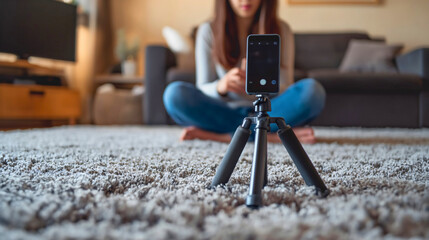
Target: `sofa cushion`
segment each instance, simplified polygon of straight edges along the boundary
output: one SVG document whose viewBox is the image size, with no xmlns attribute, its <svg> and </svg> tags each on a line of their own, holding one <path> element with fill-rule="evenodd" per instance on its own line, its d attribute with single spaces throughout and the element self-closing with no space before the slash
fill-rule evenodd
<svg viewBox="0 0 429 240">
<path fill-rule="evenodd" d="M 308 77 L 308 75 L 307 71 L 306 71 L 299 69 L 294 69 L 294 80 L 295 82 Z"/>
<path fill-rule="evenodd" d="M 429 92 L 427 91 L 423 91 L 420 95 L 420 127 L 424 127 L 428 128 L 429 126 Z"/>
<path fill-rule="evenodd" d="M 315 126 L 328 126 L 351 127 L 401 127 L 414 128 L 419 127 L 419 118 L 418 95 L 411 93 L 406 94 L 402 93 L 391 93 L 387 94 L 369 93 L 340 93 L 331 93 L 327 95 L 325 107 L 322 112 L 311 124 Z"/>
<path fill-rule="evenodd" d="M 177 81 L 189 82 L 193 84 L 195 84 L 195 70 L 186 69 L 180 68 L 170 68 L 167 73 L 167 84 Z"/>
<path fill-rule="evenodd" d="M 351 92 L 360 93 L 364 92 L 369 93 L 417 93 L 422 90 L 422 79 L 418 75 L 408 74 L 382 73 L 357 73 L 353 72 L 345 73 L 335 69 L 317 69 L 309 71 L 309 77 L 316 79 L 323 85 L 328 92 Z"/>
<path fill-rule="evenodd" d="M 352 39 L 349 44 L 347 50 L 339 68 L 343 72 L 391 72 L 395 73 L 397 70 L 393 63 L 393 59 L 399 52 L 403 47 L 402 45 L 388 45 L 383 42 L 367 40 L 362 40 Z"/>
<path fill-rule="evenodd" d="M 366 33 L 298 33 L 294 34 L 295 46 L 295 68 L 305 71 L 317 68 L 338 68 L 345 53 L 349 42 L 352 39 L 370 39 Z"/>
</svg>

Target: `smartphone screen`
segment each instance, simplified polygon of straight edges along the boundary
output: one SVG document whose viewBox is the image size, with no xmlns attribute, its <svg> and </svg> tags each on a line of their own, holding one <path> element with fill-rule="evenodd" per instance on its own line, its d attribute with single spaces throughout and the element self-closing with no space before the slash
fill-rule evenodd
<svg viewBox="0 0 429 240">
<path fill-rule="evenodd" d="M 280 48 L 280 36 L 276 34 L 253 34 L 248 36 L 247 41 L 247 51 L 246 82 L 246 91 L 249 95 L 278 93 L 279 89 L 279 82 L 280 56 L 279 52 Z"/>
</svg>

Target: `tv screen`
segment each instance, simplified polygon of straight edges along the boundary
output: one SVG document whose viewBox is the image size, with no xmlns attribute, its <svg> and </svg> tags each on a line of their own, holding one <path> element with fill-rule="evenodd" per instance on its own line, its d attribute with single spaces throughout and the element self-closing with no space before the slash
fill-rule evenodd
<svg viewBox="0 0 429 240">
<path fill-rule="evenodd" d="M 20 58 L 26 59 L 31 56 L 68 61 L 75 61 L 76 23 L 76 6 L 52 0 L 0 0 L 0 52 L 16 54 Z"/>
</svg>

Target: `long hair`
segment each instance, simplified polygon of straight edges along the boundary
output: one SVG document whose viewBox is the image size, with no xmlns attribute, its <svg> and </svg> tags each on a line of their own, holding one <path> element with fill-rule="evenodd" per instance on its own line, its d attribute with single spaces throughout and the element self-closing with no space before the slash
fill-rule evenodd
<svg viewBox="0 0 429 240">
<path fill-rule="evenodd" d="M 231 69 L 239 62 L 240 50 L 237 25 L 236 16 L 228 0 L 215 0 L 215 15 L 214 19 L 211 23 L 211 27 L 214 35 L 213 55 L 218 62 L 220 64 L 226 69 Z M 261 0 L 261 4 L 255 14 L 251 25 L 248 30 L 248 34 L 269 34 L 280 33 L 279 23 L 277 15 L 277 0 Z"/>
</svg>

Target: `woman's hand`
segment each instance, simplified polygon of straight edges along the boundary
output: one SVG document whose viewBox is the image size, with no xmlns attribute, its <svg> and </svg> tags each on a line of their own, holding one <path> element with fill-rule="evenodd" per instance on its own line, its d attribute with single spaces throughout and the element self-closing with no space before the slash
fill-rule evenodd
<svg viewBox="0 0 429 240">
<path fill-rule="evenodd" d="M 223 78 L 219 80 L 217 87 L 217 90 L 220 95 L 225 95 L 229 92 L 233 92 L 239 94 L 245 94 L 245 59 L 243 59 L 242 63 L 241 68 L 233 68 L 227 72 Z"/>
</svg>

